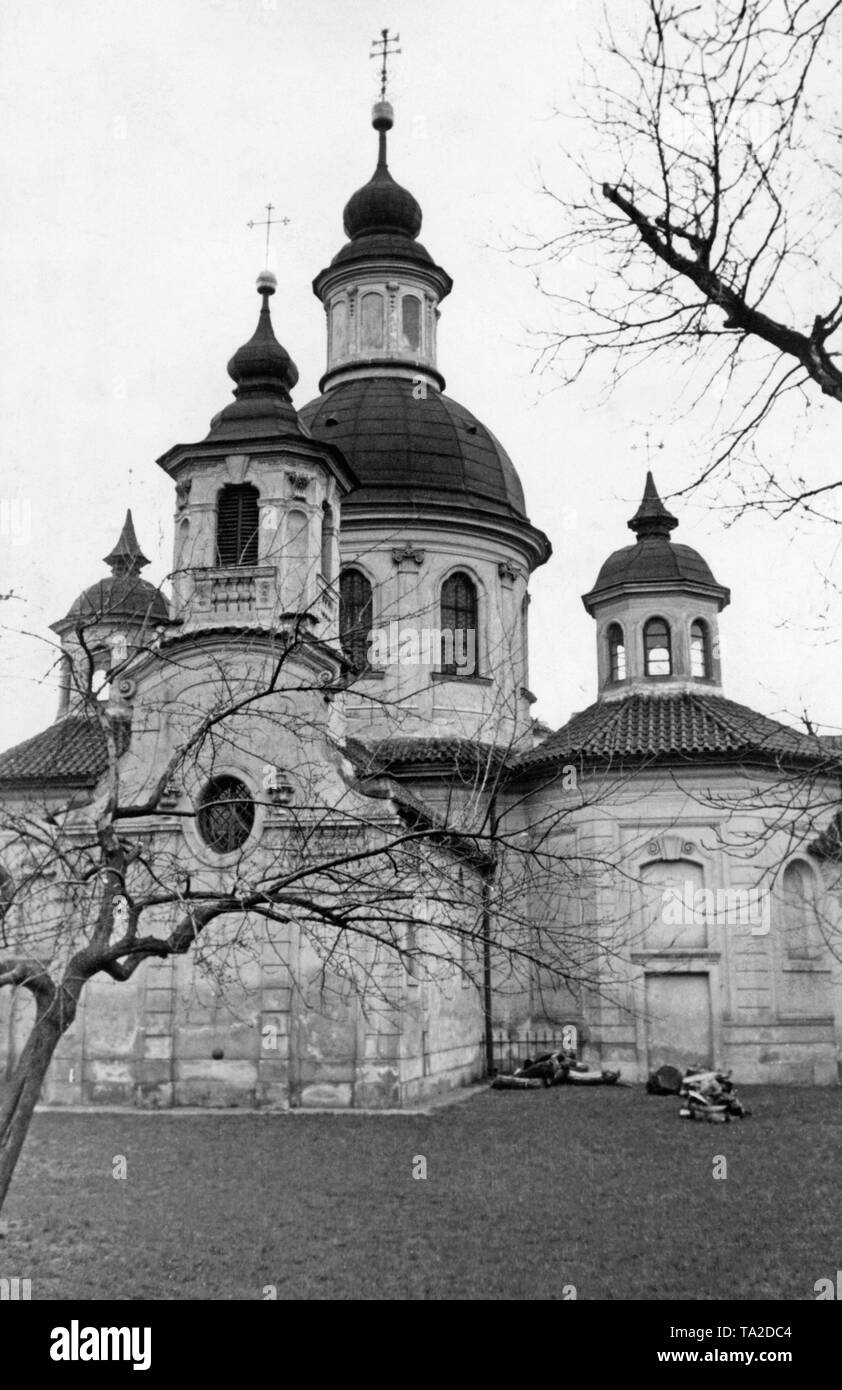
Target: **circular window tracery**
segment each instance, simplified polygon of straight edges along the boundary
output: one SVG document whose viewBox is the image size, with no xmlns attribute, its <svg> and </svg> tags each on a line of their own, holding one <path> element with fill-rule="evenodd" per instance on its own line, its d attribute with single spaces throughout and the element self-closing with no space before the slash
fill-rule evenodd
<svg viewBox="0 0 842 1390">
<path fill-rule="evenodd" d="M 221 854 L 232 852 L 242 847 L 248 839 L 254 826 L 255 806 L 251 793 L 243 782 L 231 775 L 221 775 L 211 780 L 201 795 L 197 816 L 197 825 L 202 838 L 209 847 Z"/>
</svg>

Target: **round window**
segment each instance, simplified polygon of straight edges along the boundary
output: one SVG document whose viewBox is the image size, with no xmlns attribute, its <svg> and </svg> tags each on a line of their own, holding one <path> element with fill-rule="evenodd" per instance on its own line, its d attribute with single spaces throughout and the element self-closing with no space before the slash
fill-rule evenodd
<svg viewBox="0 0 842 1390">
<path fill-rule="evenodd" d="M 238 779 L 232 776 L 225 775 L 214 778 L 205 789 L 200 799 L 197 820 L 199 831 L 206 844 L 219 853 L 227 853 L 241 848 L 247 840 L 254 825 L 255 805 L 248 788 Z"/>
</svg>

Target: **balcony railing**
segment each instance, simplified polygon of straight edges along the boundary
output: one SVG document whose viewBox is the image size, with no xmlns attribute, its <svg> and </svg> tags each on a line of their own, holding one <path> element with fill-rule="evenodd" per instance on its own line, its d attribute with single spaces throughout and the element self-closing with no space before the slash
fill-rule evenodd
<svg viewBox="0 0 842 1390">
<path fill-rule="evenodd" d="M 211 615 L 241 614 L 259 609 L 271 608 L 274 602 L 273 585 L 274 569 L 269 566 L 251 566 L 247 567 L 222 567 L 195 572 L 194 583 L 194 606 L 197 611 Z"/>
</svg>

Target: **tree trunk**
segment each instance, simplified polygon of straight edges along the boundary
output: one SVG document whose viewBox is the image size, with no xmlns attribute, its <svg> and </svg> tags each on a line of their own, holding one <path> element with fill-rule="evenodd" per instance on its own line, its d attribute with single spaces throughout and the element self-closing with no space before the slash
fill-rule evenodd
<svg viewBox="0 0 842 1390">
<path fill-rule="evenodd" d="M 37 1018 L 15 1068 L 0 1110 L 0 1210 L 3 1205 L 38 1100 L 44 1080 L 57 1045 L 71 1019 L 62 1028 L 57 1011 L 53 1006 L 44 1016 Z"/>
</svg>

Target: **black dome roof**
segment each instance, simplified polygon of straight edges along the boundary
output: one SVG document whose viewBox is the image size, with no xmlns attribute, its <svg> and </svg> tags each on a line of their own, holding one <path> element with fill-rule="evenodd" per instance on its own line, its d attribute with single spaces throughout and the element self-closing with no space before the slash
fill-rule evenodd
<svg viewBox="0 0 842 1390">
<path fill-rule="evenodd" d="M 67 614 L 67 619 L 79 617 L 89 621 L 125 619 L 131 622 L 156 624 L 169 622 L 169 611 L 166 599 L 160 589 L 136 574 L 106 577 L 88 588 L 75 600 Z"/>
<path fill-rule="evenodd" d="M 416 238 L 422 226 L 421 206 L 411 193 L 396 182 L 384 163 L 378 165 L 371 180 L 351 196 L 344 209 L 343 222 L 345 233 L 351 239 L 364 234 L 391 233 Z"/>
<path fill-rule="evenodd" d="M 697 551 L 688 546 L 671 542 L 667 537 L 642 537 L 637 543 L 621 548 L 610 555 L 601 568 L 592 592 L 596 593 L 619 584 L 674 580 L 716 587 L 716 581 L 706 561 Z"/>
<path fill-rule="evenodd" d="M 343 514 L 353 514 L 354 508 L 380 506 L 392 512 L 398 509 L 420 516 L 439 507 L 456 508 L 518 521 L 529 527 L 521 484 L 511 459 L 494 435 L 465 407 L 430 387 L 424 397 L 418 398 L 409 378 L 377 376 L 344 381 L 300 409 L 300 418 L 316 438 L 336 444 L 346 456 L 361 483 L 343 502 Z M 549 543 L 541 532 L 536 532 L 544 559 L 549 553 Z"/>
<path fill-rule="evenodd" d="M 395 232 L 373 232 L 360 234 L 343 246 L 330 262 L 331 267 L 358 260 L 383 260 L 398 259 L 404 261 L 412 261 L 425 265 L 434 266 L 433 258 L 425 247 L 418 241 Z"/>
<path fill-rule="evenodd" d="M 612 553 L 602 565 L 593 588 L 583 599 L 587 609 L 603 593 L 619 586 L 660 585 L 668 583 L 711 590 L 718 596 L 723 606 L 729 602 L 729 591 L 717 583 L 708 564 L 694 548 L 671 542 L 670 533 L 679 523 L 667 510 L 660 499 L 650 470 L 647 474 L 643 498 L 637 511 L 627 524 L 637 535 L 636 543 L 619 549 Z"/>
</svg>

